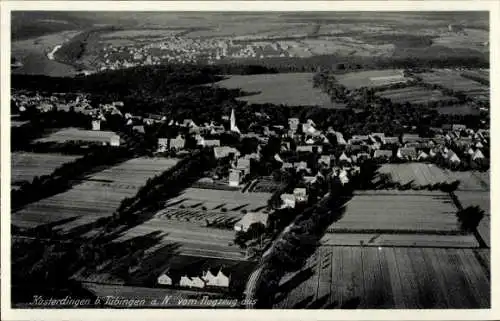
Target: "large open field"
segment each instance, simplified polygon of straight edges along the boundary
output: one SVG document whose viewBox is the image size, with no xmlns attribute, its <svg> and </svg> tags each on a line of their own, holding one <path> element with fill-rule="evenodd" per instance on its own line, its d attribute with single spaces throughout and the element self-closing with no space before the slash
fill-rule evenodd
<svg viewBox="0 0 500 321">
<path fill-rule="evenodd" d="M 450 70 L 434 70 L 430 73 L 422 73 L 417 75 L 425 82 L 429 84 L 438 85 L 451 90 L 464 93 L 468 96 L 483 101 L 489 101 L 489 87 L 473 80 L 466 78 L 462 76 L 460 71 Z"/>
<path fill-rule="evenodd" d="M 405 164 L 383 164 L 378 170 L 378 176 L 374 179 L 374 183 L 378 181 L 383 177 L 388 177 L 389 181 L 405 185 L 410 184 L 415 187 L 422 187 L 429 186 L 440 183 L 450 183 L 456 180 L 460 180 L 459 190 L 488 191 L 490 184 L 490 172 L 468 171 L 452 171 L 447 169 L 443 169 L 433 164 L 419 163 L 407 163 Z"/>
<path fill-rule="evenodd" d="M 403 70 L 397 69 L 388 69 L 386 70 L 379 70 L 356 72 L 348 73 L 337 76 L 339 83 L 345 86 L 349 89 L 355 89 L 365 87 L 375 87 L 387 85 L 407 82 L 409 79 L 403 76 Z"/>
<path fill-rule="evenodd" d="M 177 163 L 177 159 L 159 158 L 136 158 L 94 174 L 81 183 L 64 192 L 28 205 L 12 214 L 12 222 L 15 226 L 23 228 L 32 228 L 46 224 L 55 225 L 65 231 L 84 224 L 93 222 L 102 217 L 111 216 L 123 198 L 134 196 L 140 187 L 145 184 L 146 180 L 168 169 Z"/>
<path fill-rule="evenodd" d="M 255 94 L 239 98 L 250 103 L 261 104 L 267 103 L 274 104 L 280 104 L 292 106 L 317 106 L 327 108 L 344 108 L 343 105 L 336 104 L 331 102 L 329 97 L 319 89 L 314 89 L 312 83 L 313 73 L 286 73 L 282 74 L 276 74 L 242 75 L 233 76 L 216 84 L 222 87 L 233 89 L 242 89 L 243 91 Z"/>
<path fill-rule="evenodd" d="M 11 154 L 11 182 L 13 186 L 21 182 L 31 182 L 35 176 L 39 176 L 51 174 L 58 167 L 65 163 L 70 162 L 80 157 L 81 156 L 75 155 L 52 154 L 40 153 L 16 152 Z"/>
<path fill-rule="evenodd" d="M 50 134 L 46 137 L 41 138 L 36 140 L 36 142 L 56 142 L 58 143 L 70 141 L 85 141 L 109 143 L 111 138 L 116 135 L 114 132 L 108 131 L 98 131 L 86 130 L 75 128 L 66 128 Z"/>
<path fill-rule="evenodd" d="M 355 247 L 349 246 L 341 247 L 321 246 L 300 271 L 286 275 L 280 282 L 280 291 L 276 297 L 274 308 L 286 308 L 365 309 L 372 308 L 421 309 L 454 308 L 458 309 L 471 308 L 487 308 L 491 307 L 490 290 L 489 250 L 430 248 Z"/>
<path fill-rule="evenodd" d="M 358 191 L 347 204 L 346 211 L 340 220 L 332 224 L 327 231 L 332 233 L 341 232 L 363 233 L 368 232 L 382 232 L 440 233 L 458 233 L 456 214 L 457 210 L 448 194 L 440 192 L 408 191 L 397 191 L 393 190 L 379 191 Z"/>
<path fill-rule="evenodd" d="M 395 89 L 391 89 L 378 92 L 375 94 L 380 97 L 391 100 L 391 102 L 396 103 L 402 104 L 407 102 L 411 104 L 424 104 L 435 101 L 457 101 L 457 99 L 453 97 L 444 95 L 441 91 L 437 90 L 432 90 L 421 87 L 415 86 L 410 86 L 405 88 Z"/>
<path fill-rule="evenodd" d="M 151 233 L 160 233 L 159 241 L 156 247 L 151 249 L 151 252 L 161 247 L 170 246 L 176 247 L 176 254 L 181 255 L 238 260 L 246 260 L 245 251 L 240 249 L 238 245 L 231 245 L 235 236 L 234 230 L 216 229 L 209 227 L 204 227 L 192 222 L 186 222 L 171 220 L 167 220 L 160 217 L 151 219 L 145 222 L 140 225 L 128 230 L 120 237 L 112 241 L 115 242 L 122 242 L 146 236 Z"/>
</svg>

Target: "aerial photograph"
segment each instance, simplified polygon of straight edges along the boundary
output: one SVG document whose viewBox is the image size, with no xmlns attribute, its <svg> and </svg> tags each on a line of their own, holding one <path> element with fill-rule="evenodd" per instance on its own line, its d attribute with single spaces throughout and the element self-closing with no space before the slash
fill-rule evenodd
<svg viewBox="0 0 500 321">
<path fill-rule="evenodd" d="M 310 12 L 41 11 L 12 11 L 10 63 L 10 155 L 11 309 L 19 309 L 359 309 L 491 309 L 490 228 L 490 28 L 489 11 L 332 11 Z"/>
</svg>

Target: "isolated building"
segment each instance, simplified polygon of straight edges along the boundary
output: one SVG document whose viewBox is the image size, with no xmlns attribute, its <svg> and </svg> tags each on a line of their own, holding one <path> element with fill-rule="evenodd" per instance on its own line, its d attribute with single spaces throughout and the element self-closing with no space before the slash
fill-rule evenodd
<svg viewBox="0 0 500 321">
<path fill-rule="evenodd" d="M 239 186 L 242 180 L 243 176 L 243 174 L 241 170 L 237 169 L 230 169 L 229 178 L 229 186 L 231 186 L 235 187 Z"/>
<path fill-rule="evenodd" d="M 120 146 L 120 136 L 116 135 L 112 135 L 110 138 L 110 145 L 113 146 Z"/>
<path fill-rule="evenodd" d="M 285 194 L 280 195 L 280 200 L 281 198 L 282 202 L 281 208 L 294 208 L 296 203 L 296 199 L 294 195 L 293 194 L 289 194 L 283 193 Z"/>
<path fill-rule="evenodd" d="M 94 119 L 96 120 L 92 120 L 92 130 L 99 131 L 101 127 L 101 123 L 99 119 Z"/>
<path fill-rule="evenodd" d="M 167 274 L 167 272 L 165 272 L 157 278 L 157 283 L 163 285 L 170 285 L 174 284 L 172 282 L 171 276 L 170 278 Z"/>
</svg>

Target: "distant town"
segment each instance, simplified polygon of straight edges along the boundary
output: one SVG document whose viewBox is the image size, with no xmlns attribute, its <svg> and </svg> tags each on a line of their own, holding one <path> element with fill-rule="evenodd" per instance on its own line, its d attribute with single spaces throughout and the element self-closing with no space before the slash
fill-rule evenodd
<svg viewBox="0 0 500 321">
<path fill-rule="evenodd" d="M 491 307 L 490 252 L 490 82 L 488 24 L 460 13 L 447 12 L 440 15 L 429 13 L 381 13 L 375 17 L 352 13 L 344 17 L 285 13 L 274 17 L 245 14 L 234 18 L 207 13 L 205 26 L 187 14 L 118 17 L 70 13 L 56 16 L 83 27 L 15 40 L 11 85 L 11 164 L 12 305 L 19 308 L 41 306 L 107 308 L 362 309 L 483 309 Z M 170 18 L 173 26 L 158 27 Z M 29 32 L 31 20 L 22 21 Z"/>
</svg>

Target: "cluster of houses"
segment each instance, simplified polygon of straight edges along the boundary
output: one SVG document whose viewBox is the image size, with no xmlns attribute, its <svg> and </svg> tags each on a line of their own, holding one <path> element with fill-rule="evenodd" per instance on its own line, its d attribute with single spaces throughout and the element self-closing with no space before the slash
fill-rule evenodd
<svg viewBox="0 0 500 321">
<path fill-rule="evenodd" d="M 227 289 L 230 283 L 231 274 L 222 267 L 216 270 L 212 269 L 207 269 L 200 273 L 188 273 L 176 272 L 168 270 L 161 274 L 157 279 L 157 284 L 165 286 L 177 286 L 185 288 L 195 288 L 200 289 L 208 287 Z"/>
<path fill-rule="evenodd" d="M 90 104 L 90 102 L 86 96 L 82 94 L 78 94 L 75 98 L 70 98 L 65 94 L 56 94 L 49 96 L 43 96 L 38 93 L 34 95 L 30 96 L 20 93 L 14 92 L 11 97 L 11 101 L 16 104 L 19 112 L 22 113 L 30 109 L 34 108 L 43 113 L 55 110 L 68 111 L 73 109 L 77 112 L 81 112 L 86 114 L 90 114 L 94 110 Z"/>
<path fill-rule="evenodd" d="M 163 63 L 195 63 L 201 61 L 205 61 L 209 63 L 214 63 L 225 58 L 237 59 L 254 58 L 284 57 L 293 56 L 294 50 L 289 50 L 302 45 L 306 51 L 308 47 L 297 42 L 289 42 L 270 39 L 264 40 L 260 37 L 254 41 L 242 43 L 233 42 L 232 37 L 220 38 L 197 38 L 199 39 L 175 36 L 164 38 L 160 41 L 146 44 L 135 44 L 128 46 L 116 46 L 109 44 L 104 47 L 102 59 L 98 60 L 96 67 L 99 70 L 114 70 L 118 69 L 144 65 L 159 65 Z"/>
</svg>

